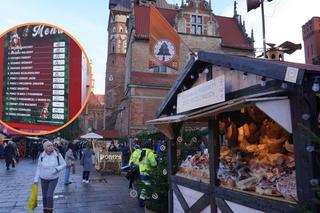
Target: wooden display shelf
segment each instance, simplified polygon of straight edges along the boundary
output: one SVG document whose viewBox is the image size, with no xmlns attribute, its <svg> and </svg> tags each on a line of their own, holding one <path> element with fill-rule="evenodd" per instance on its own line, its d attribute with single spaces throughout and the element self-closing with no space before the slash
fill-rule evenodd
<svg viewBox="0 0 320 213">
<path fill-rule="evenodd" d="M 288 200 L 281 196 L 281 197 L 279 196 L 275 197 L 277 196 L 262 195 L 252 191 L 248 191 L 242 190 L 235 188 L 230 187 L 222 185 L 219 187 L 223 188 L 238 192 L 243 193 L 249 194 L 250 195 L 259 197 L 267 199 L 270 199 L 281 202 L 284 202 L 296 205 L 298 203 L 290 200 Z"/>
</svg>

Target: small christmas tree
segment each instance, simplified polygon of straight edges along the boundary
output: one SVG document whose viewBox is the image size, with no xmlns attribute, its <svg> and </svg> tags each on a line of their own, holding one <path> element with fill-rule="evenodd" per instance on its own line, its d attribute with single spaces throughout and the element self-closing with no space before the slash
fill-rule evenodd
<svg viewBox="0 0 320 213">
<path fill-rule="evenodd" d="M 163 60 L 162 58 L 163 62 L 165 60 L 165 56 L 169 56 L 171 55 L 169 51 L 168 46 L 166 43 L 167 42 L 163 42 L 161 45 L 161 46 L 158 53 L 157 54 L 157 55 L 161 55 L 163 56 Z"/>
<path fill-rule="evenodd" d="M 144 182 L 141 182 L 142 186 L 145 190 L 146 196 L 149 199 L 146 199 L 145 204 L 147 209 L 149 209 L 158 213 L 164 213 L 168 212 L 168 192 L 169 188 L 168 184 L 167 167 L 168 163 L 166 151 L 163 151 L 158 157 L 158 165 L 151 170 L 149 184 L 145 184 Z"/>
</svg>

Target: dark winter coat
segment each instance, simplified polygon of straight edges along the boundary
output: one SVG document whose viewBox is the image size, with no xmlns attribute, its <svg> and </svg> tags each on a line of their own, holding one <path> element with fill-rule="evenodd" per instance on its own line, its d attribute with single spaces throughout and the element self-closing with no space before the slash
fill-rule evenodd
<svg viewBox="0 0 320 213">
<path fill-rule="evenodd" d="M 83 166 L 84 171 L 91 171 L 93 165 L 92 158 L 92 157 L 94 154 L 93 150 L 89 148 L 85 148 L 87 149 L 84 149 L 83 154 L 81 161 L 81 165 Z"/>
<path fill-rule="evenodd" d="M 4 156 L 7 163 L 11 163 L 13 159 L 15 156 L 15 152 L 14 148 L 12 144 L 8 144 L 4 149 Z"/>
</svg>

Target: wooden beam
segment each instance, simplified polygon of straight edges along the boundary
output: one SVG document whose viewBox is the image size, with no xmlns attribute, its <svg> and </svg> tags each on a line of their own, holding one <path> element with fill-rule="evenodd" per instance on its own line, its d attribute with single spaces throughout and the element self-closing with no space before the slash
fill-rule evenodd
<svg viewBox="0 0 320 213">
<path fill-rule="evenodd" d="M 265 76 L 267 78 L 271 78 L 277 80 L 284 81 L 286 77 L 287 71 L 289 65 L 284 63 L 278 63 L 266 60 L 262 60 L 246 57 L 242 57 L 223 54 L 219 53 L 203 52 L 199 52 L 199 61 L 210 63 L 214 65 L 232 69 L 239 71 L 246 72 L 257 75 L 261 76 Z M 292 64 L 291 66 L 298 71 L 297 77 L 296 84 L 302 84 L 304 74 L 305 70 L 300 67 Z"/>
<path fill-rule="evenodd" d="M 225 200 L 218 198 L 216 198 L 216 202 L 217 206 L 222 213 L 233 213 L 232 209 L 229 207 Z"/>
<path fill-rule="evenodd" d="M 186 211 L 190 208 L 189 207 L 184 197 L 181 192 L 177 186 L 177 184 L 173 183 L 172 182 L 172 187 L 173 191 L 175 194 L 178 200 L 184 211 Z"/>
<path fill-rule="evenodd" d="M 210 188 L 214 188 L 213 189 L 217 186 L 218 186 L 219 182 L 217 178 L 217 172 L 219 165 L 220 146 L 219 145 L 218 120 L 213 118 L 209 118 L 208 125 L 208 140 L 209 138 L 208 145 L 209 156 L 210 184 Z M 213 192 L 210 197 L 211 213 L 215 213 L 217 212 L 216 199 L 215 195 Z"/>
<path fill-rule="evenodd" d="M 208 194 L 213 192 L 213 188 L 210 187 L 210 185 L 205 183 L 188 179 L 183 177 L 177 176 L 172 176 L 171 179 L 172 182 L 182 186 L 184 186 L 188 188 L 193 189 L 193 190 Z"/>
<path fill-rule="evenodd" d="M 190 207 L 191 208 L 187 210 L 186 213 L 189 213 L 200 212 L 205 209 L 209 204 L 210 206 L 210 195 L 208 194 L 204 194 L 199 200 Z"/>
<path fill-rule="evenodd" d="M 310 179 L 314 178 L 313 166 L 314 162 L 313 160 L 312 153 L 306 151 L 306 147 L 313 144 L 310 137 L 306 131 L 301 128 L 313 129 L 312 124 L 312 120 L 318 118 L 318 113 L 312 112 L 312 106 L 310 105 L 315 105 L 317 103 L 310 103 L 310 102 L 304 93 L 302 87 L 299 87 L 290 97 L 291 102 L 292 124 L 294 148 L 295 162 L 296 166 L 296 170 L 297 190 L 299 203 L 304 204 L 310 205 L 311 201 L 314 196 L 314 192 L 310 183 Z M 309 120 L 303 120 L 302 115 L 306 113 L 312 116 Z"/>
<path fill-rule="evenodd" d="M 171 178 L 175 173 L 177 168 L 177 155 L 176 157 L 177 149 L 177 141 L 176 141 L 180 131 L 181 127 L 182 127 L 182 123 L 175 123 L 171 125 L 173 134 L 174 134 L 173 140 L 172 138 L 167 145 L 168 155 L 168 173 L 169 193 L 168 199 L 169 207 L 169 213 L 173 213 L 173 192 Z"/>
<path fill-rule="evenodd" d="M 294 204 L 285 202 L 278 201 L 257 196 L 258 195 L 252 195 L 232 190 L 220 187 L 216 187 L 215 190 L 216 198 L 218 198 L 236 203 L 244 206 L 262 211 L 269 212 L 280 212 L 284 213 L 291 212 L 289 213 L 296 212 L 297 212 L 298 208 L 298 206 Z"/>
</svg>

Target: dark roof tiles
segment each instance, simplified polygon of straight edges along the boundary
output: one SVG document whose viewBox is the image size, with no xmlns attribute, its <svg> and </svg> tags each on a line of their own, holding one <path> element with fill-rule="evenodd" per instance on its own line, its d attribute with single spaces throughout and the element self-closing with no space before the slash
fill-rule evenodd
<svg viewBox="0 0 320 213">
<path fill-rule="evenodd" d="M 245 35 L 242 31 L 236 19 L 228 17 L 219 16 L 215 16 L 215 18 L 218 22 L 219 26 L 219 31 L 220 35 L 222 38 L 222 43 L 221 45 L 225 47 L 230 47 L 244 49 L 248 49 L 250 50 L 254 48 L 250 45 L 250 44 Z"/>
<path fill-rule="evenodd" d="M 253 50 L 253 48 L 238 24 L 236 19 L 227 17 L 219 16 L 215 16 L 219 26 L 219 32 L 222 38 L 222 46 L 225 47 L 245 49 L 249 50 Z M 149 39 L 149 11 L 148 7 L 140 6 L 135 6 L 134 9 L 135 16 L 135 20 L 136 38 L 145 39 Z M 175 18 L 178 14 L 178 10 L 174 9 L 169 9 L 157 8 L 164 18 L 173 26 Z"/>
</svg>

